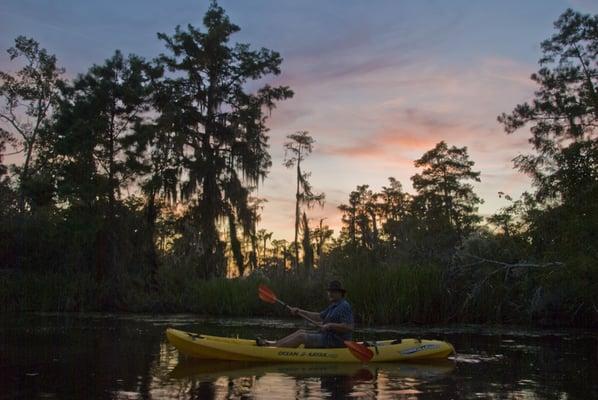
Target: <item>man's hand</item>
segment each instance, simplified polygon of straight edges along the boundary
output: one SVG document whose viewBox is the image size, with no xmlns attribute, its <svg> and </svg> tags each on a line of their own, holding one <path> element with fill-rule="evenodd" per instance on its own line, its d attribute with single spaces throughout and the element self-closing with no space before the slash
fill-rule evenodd
<svg viewBox="0 0 598 400">
<path fill-rule="evenodd" d="M 333 329 L 333 324 L 329 323 L 325 324 L 322 324 L 321 326 L 321 330 L 324 331 L 332 331 Z"/>
<path fill-rule="evenodd" d="M 301 310 L 300 308 L 296 307 L 289 307 L 289 310 L 292 315 L 298 315 L 298 314 Z"/>
</svg>

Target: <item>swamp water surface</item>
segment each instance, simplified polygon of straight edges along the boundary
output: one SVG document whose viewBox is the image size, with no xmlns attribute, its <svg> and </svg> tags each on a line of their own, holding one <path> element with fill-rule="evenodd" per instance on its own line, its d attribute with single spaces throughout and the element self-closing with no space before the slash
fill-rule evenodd
<svg viewBox="0 0 598 400">
<path fill-rule="evenodd" d="M 422 364 L 404 363 L 339 365 L 335 364 L 274 364 L 184 360 L 166 341 L 164 331 L 169 327 L 215 335 L 252 338 L 258 335 L 273 338 L 280 337 L 303 325 L 295 320 L 279 320 L 228 318 L 201 319 L 188 315 L 166 315 L 162 316 L 95 314 L 19 314 L 0 316 L 0 399 L 235 399 L 239 398 L 276 399 L 364 398 L 399 399 L 598 399 L 598 332 L 578 330 L 534 330 L 506 327 L 463 325 L 425 327 L 389 327 L 358 333 L 357 338 L 380 340 L 389 338 L 414 337 L 446 340 L 454 345 L 458 354 L 447 361 Z"/>
</svg>

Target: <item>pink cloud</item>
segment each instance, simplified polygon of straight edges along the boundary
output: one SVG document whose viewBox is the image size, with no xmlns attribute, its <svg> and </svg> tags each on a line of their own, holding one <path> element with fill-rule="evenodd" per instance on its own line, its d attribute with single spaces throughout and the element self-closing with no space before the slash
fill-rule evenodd
<svg viewBox="0 0 598 400">
<path fill-rule="evenodd" d="M 393 146 L 399 149 L 412 149 L 425 151 L 434 147 L 435 144 L 439 141 L 435 138 L 419 135 L 409 132 L 405 133 L 399 129 L 394 130 L 380 132 L 377 136 L 377 141 L 385 146 Z"/>
<path fill-rule="evenodd" d="M 341 227 L 340 214 L 336 208 L 358 184 L 370 184 L 373 190 L 380 190 L 389 175 L 399 179 L 407 191 L 412 191 L 409 177 L 418 172 L 412 162 L 441 140 L 458 147 L 467 146 L 476 169 L 482 172 L 482 182 L 475 185 L 477 193 L 487 201 L 480 208 L 481 213 L 490 214 L 503 205 L 496 195 L 499 190 L 509 191 L 516 197 L 529 186 L 529 178 L 513 169 L 511 158 L 529 149 L 526 131 L 507 136 L 495 119 L 498 114 L 509 111 L 517 104 L 533 96 L 534 85 L 528 76 L 537 69 L 537 64 L 513 60 L 500 55 L 471 57 L 466 64 L 449 64 L 440 62 L 430 53 L 406 57 L 400 52 L 380 52 L 367 58 L 351 57 L 349 53 L 361 45 L 347 40 L 329 55 L 326 51 L 289 58 L 286 73 L 278 79 L 296 91 L 296 98 L 283 104 L 274 112 L 283 111 L 273 127 L 272 134 L 281 137 L 295 130 L 305 129 L 310 131 L 317 141 L 314 152 L 308 161 L 317 189 L 328 193 L 335 191 L 335 198 L 328 198 L 325 209 L 309 211 L 310 217 L 327 216 L 330 226 Z M 292 215 L 282 210 L 279 218 L 272 216 L 281 232 L 292 232 Z M 292 197 L 293 188 L 289 184 L 284 190 Z M 285 122 L 287 109 L 292 118 Z M 272 207 L 269 212 L 279 212 Z"/>
<path fill-rule="evenodd" d="M 328 155 L 357 158 L 368 158 L 381 156 L 385 153 L 384 148 L 378 144 L 365 140 L 364 140 L 348 145 L 342 145 L 338 146 L 334 145 L 330 145 L 322 146 L 318 151 L 321 153 Z"/>
</svg>

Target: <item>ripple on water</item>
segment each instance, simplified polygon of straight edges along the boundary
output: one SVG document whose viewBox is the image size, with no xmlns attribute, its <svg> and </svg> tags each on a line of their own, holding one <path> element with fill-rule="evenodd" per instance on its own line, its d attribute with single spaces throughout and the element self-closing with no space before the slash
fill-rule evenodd
<svg viewBox="0 0 598 400">
<path fill-rule="evenodd" d="M 485 354 L 468 354 L 460 353 L 450 358 L 452 358 L 456 363 L 476 364 L 484 362 L 498 362 L 504 359 L 506 357 L 502 354 L 487 355 Z"/>
<path fill-rule="evenodd" d="M 519 344 L 509 343 L 511 344 L 502 344 L 501 347 L 505 349 L 519 351 L 523 353 L 536 353 L 540 351 L 541 351 L 541 347 L 537 345 Z"/>
</svg>

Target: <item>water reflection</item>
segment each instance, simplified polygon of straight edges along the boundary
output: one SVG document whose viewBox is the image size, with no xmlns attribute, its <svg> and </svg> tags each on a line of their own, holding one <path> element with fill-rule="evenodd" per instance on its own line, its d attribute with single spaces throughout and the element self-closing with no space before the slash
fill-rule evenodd
<svg viewBox="0 0 598 400">
<path fill-rule="evenodd" d="M 310 364 L 284 363 L 256 363 L 194 360 L 183 359 L 163 378 L 166 383 L 178 385 L 177 394 L 185 393 L 188 399 L 203 398 L 236 398 L 245 396 L 268 399 L 293 398 L 344 398 L 348 397 L 391 398 L 398 394 L 420 394 L 419 386 L 444 377 L 454 371 L 455 365 L 452 361 L 437 362 L 428 364 L 391 363 L 365 365 L 361 364 Z"/>
<path fill-rule="evenodd" d="M 368 339 L 415 336 L 442 339 L 454 344 L 458 352 L 453 361 L 437 364 L 267 364 L 184 360 L 166 341 L 164 327 L 176 324 L 182 329 L 224 336 L 251 337 L 258 334 L 268 337 L 280 337 L 296 328 L 292 322 L 254 319 L 197 320 L 192 316 L 156 316 L 88 314 L 21 314 L 17 315 L 0 315 L 0 399 L 34 399 L 38 398 L 75 399 L 307 399 L 357 397 L 361 398 L 440 399 L 598 399 L 598 335 L 593 331 L 560 330 L 546 331 L 474 326 L 414 327 L 372 332 Z"/>
</svg>

